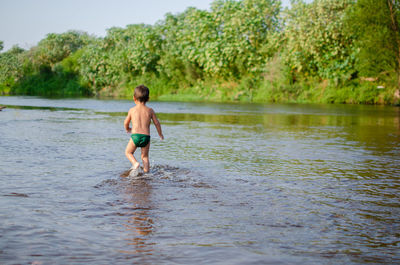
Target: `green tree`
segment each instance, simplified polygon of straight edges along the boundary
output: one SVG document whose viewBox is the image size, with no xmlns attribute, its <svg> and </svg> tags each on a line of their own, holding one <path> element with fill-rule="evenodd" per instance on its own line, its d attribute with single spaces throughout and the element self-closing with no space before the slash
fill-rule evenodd
<svg viewBox="0 0 400 265">
<path fill-rule="evenodd" d="M 122 86 L 134 77 L 149 73 L 153 73 L 157 72 L 158 61 L 160 57 L 161 41 L 160 35 L 155 31 L 153 26 L 141 24 L 129 25 L 125 28 L 114 27 L 109 29 L 104 39 L 99 39 L 94 43 L 86 46 L 83 51 L 78 61 L 80 66 L 80 73 L 82 76 L 82 80 L 97 92 L 104 89 L 113 89 Z"/>
<path fill-rule="evenodd" d="M 53 68 L 56 64 L 76 51 L 89 43 L 93 38 L 88 35 L 87 33 L 78 31 L 68 31 L 68 32 L 59 34 L 51 33 L 47 35 L 45 39 L 41 40 L 36 47 L 31 50 L 31 60 L 33 65 L 38 69 L 43 65 Z"/>
<path fill-rule="evenodd" d="M 14 83 L 20 79 L 23 75 L 23 67 L 24 55 L 27 53 L 23 49 L 17 46 L 14 46 L 9 50 L 0 54 L 0 86 L 2 86 L 4 91 L 7 87 L 7 90 L 11 88 Z"/>
<path fill-rule="evenodd" d="M 204 72 L 198 61 L 198 57 L 200 52 L 193 37 L 195 30 L 192 20 L 189 25 L 186 22 L 190 21 L 193 16 L 192 12 L 197 12 L 195 8 L 190 8 L 177 15 L 167 14 L 165 20 L 160 22 L 159 23 L 156 28 L 161 38 L 161 52 L 160 59 L 158 63 L 158 72 L 167 79 L 173 80 L 177 83 L 193 84 L 197 79 L 201 79 Z M 200 24 L 201 21 L 195 22 L 194 24 Z"/>
<path fill-rule="evenodd" d="M 160 62 L 168 75 L 173 75 L 178 72 L 192 80 L 201 79 L 205 77 L 218 78 L 239 78 L 244 75 L 262 71 L 266 57 L 271 56 L 271 50 L 267 49 L 270 35 L 278 29 L 278 16 L 280 8 L 280 1 L 262 0 L 245 0 L 241 1 L 225 0 L 217 0 L 212 3 L 211 11 L 189 8 L 184 12 L 176 16 L 168 14 L 162 27 L 163 51 Z"/>
<path fill-rule="evenodd" d="M 285 29 L 284 36 L 286 43 L 286 48 L 284 52 L 284 57 L 291 68 L 302 76 L 317 76 L 324 79 L 347 79 L 354 71 L 353 67 L 355 55 L 351 34 L 346 34 L 345 25 L 345 10 L 352 4 L 352 0 L 314 0 L 312 3 L 308 4 L 301 0 L 294 0 L 292 3 L 292 9 L 286 10 L 285 19 Z"/>
<path fill-rule="evenodd" d="M 281 2 L 268 0 L 245 0 L 241 1 L 223 0 L 217 0 L 212 3 L 212 15 L 217 27 L 218 38 L 217 41 L 221 49 L 221 55 L 219 59 L 219 65 L 221 65 L 226 75 L 236 74 L 240 76 L 252 73 L 263 71 L 265 60 L 272 55 L 272 51 L 268 48 L 269 37 L 279 29 L 279 22 L 278 18 Z"/>
<path fill-rule="evenodd" d="M 0 51 L 2 51 L 4 47 L 4 42 L 2 41 L 0 41 Z"/>
<path fill-rule="evenodd" d="M 108 79 L 112 79 L 114 74 L 109 72 L 109 65 L 107 61 L 108 57 L 108 53 L 107 49 L 103 40 L 97 39 L 96 41 L 88 45 L 82 49 L 82 54 L 78 59 L 79 69 L 79 73 L 82 79 L 82 82 L 93 90 L 94 93 L 97 93 L 101 88 L 106 86 L 110 83 Z"/>
<path fill-rule="evenodd" d="M 125 69 L 131 72 L 135 75 L 143 74 L 157 71 L 157 65 L 160 58 L 161 48 L 161 37 L 158 33 L 154 28 L 155 27 L 148 25 L 140 24 L 138 25 L 128 25 L 125 31 L 124 38 L 127 42 L 120 48 L 124 51 L 124 56 L 127 60 L 127 64 Z"/>
<path fill-rule="evenodd" d="M 357 0 L 348 14 L 348 25 L 356 39 L 356 44 L 359 51 L 357 58 L 357 62 L 356 66 L 362 76 L 370 76 L 377 77 L 394 73 L 397 77 L 398 86 L 400 87 L 400 32 L 399 23 L 400 1 L 396 0 Z"/>
</svg>

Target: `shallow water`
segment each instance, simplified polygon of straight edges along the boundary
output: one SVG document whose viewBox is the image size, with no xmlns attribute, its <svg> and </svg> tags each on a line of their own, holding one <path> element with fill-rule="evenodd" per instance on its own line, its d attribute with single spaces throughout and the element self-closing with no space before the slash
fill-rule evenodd
<svg viewBox="0 0 400 265">
<path fill-rule="evenodd" d="M 391 264 L 400 263 L 400 109 L 396 107 L 329 105 L 260 105 L 150 102 L 161 122 L 166 140 L 159 141 L 153 125 L 150 155 L 152 171 L 134 178 L 127 177 L 130 164 L 123 155 L 128 138 L 123 129 L 124 116 L 133 103 L 129 101 L 82 99 L 53 100 L 30 97 L 0 97 L 0 104 L 9 106 L 0 113 L 0 264 L 7 264 L 298 264 Z"/>
</svg>

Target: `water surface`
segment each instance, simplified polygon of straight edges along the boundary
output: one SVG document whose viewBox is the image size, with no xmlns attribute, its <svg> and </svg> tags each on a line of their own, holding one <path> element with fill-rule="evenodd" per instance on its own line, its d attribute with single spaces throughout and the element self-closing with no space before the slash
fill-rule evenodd
<svg viewBox="0 0 400 265">
<path fill-rule="evenodd" d="M 392 264 L 400 262 L 400 188 L 400 111 L 398 107 L 330 105 L 269 104 L 265 105 L 149 102 L 158 114 L 166 140 L 160 141 L 153 125 L 150 155 L 151 173 L 134 178 L 128 178 L 129 161 L 123 155 L 129 136 L 124 133 L 123 122 L 126 112 L 132 105 L 131 101 L 85 99 L 45 99 L 33 97 L 0 97 L 0 104 L 9 106 L 0 113 L 0 264 L 7 264 L 134 264 Z"/>
</svg>

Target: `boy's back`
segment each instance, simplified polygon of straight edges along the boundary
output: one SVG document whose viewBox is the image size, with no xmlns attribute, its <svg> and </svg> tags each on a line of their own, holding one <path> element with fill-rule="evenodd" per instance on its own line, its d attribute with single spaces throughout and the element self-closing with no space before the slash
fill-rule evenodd
<svg viewBox="0 0 400 265">
<path fill-rule="evenodd" d="M 130 109 L 128 114 L 132 123 L 132 127 L 131 132 L 133 134 L 137 133 L 141 134 L 150 135 L 150 125 L 152 117 L 154 113 L 154 111 L 150 108 L 142 104 L 140 104 Z"/>
</svg>

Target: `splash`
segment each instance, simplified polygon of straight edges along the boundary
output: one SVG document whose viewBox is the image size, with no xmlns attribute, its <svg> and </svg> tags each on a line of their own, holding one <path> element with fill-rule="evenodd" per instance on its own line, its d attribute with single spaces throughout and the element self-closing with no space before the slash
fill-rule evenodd
<svg viewBox="0 0 400 265">
<path fill-rule="evenodd" d="M 136 168 L 138 169 L 130 169 L 128 177 L 129 179 L 133 179 L 142 177 L 144 174 L 144 172 L 142 168 L 140 167 Z"/>
</svg>

